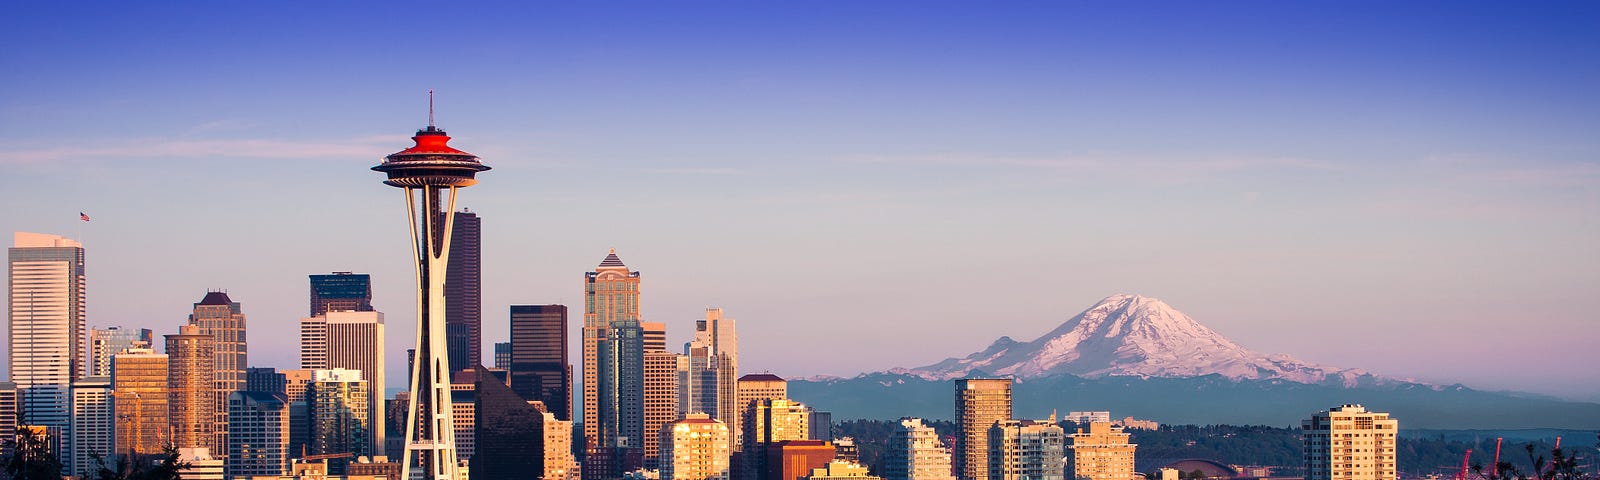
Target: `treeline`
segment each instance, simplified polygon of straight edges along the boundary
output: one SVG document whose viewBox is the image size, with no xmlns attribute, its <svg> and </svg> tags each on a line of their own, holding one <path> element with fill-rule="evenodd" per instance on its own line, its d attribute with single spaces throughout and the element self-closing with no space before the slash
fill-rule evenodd
<svg viewBox="0 0 1600 480">
<path fill-rule="evenodd" d="M 1127 429 L 1132 442 L 1138 444 L 1137 457 L 1148 460 L 1198 458 L 1234 465 L 1275 467 L 1274 475 L 1299 476 L 1303 473 L 1303 444 L 1299 429 L 1263 426 L 1204 425 L 1164 425 L 1158 430 Z M 1481 438 L 1474 441 L 1450 440 L 1440 436 L 1429 438 L 1398 438 L 1397 443 L 1397 467 L 1403 475 L 1454 474 L 1460 467 L 1464 453 L 1470 448 L 1474 451 L 1470 464 L 1490 468 L 1495 447 L 1495 438 Z M 860 449 L 862 462 L 875 472 L 882 472 L 882 453 L 891 433 L 899 427 L 898 421 L 870 420 L 852 420 L 838 423 L 833 428 L 834 437 L 853 437 Z M 1534 462 L 1526 448 L 1531 444 L 1535 457 L 1549 458 L 1553 445 L 1547 442 L 1507 442 L 1502 445 L 1501 460 L 1524 472 L 1531 471 Z M 1595 470 L 1596 451 L 1591 448 L 1567 448 L 1566 455 L 1577 455 L 1579 464 Z M 955 431 L 954 422 L 938 420 L 924 420 L 951 446 Z M 1079 427 L 1071 422 L 1060 422 L 1069 435 Z M 1139 461 L 1142 469 L 1147 462 Z"/>
</svg>

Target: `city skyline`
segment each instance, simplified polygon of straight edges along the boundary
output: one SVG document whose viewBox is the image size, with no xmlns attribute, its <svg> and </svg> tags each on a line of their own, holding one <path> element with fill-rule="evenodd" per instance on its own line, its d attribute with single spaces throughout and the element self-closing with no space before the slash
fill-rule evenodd
<svg viewBox="0 0 1600 480">
<path fill-rule="evenodd" d="M 642 321 L 666 323 L 670 346 L 683 345 L 708 305 L 741 320 L 742 369 L 796 377 L 915 367 L 979 350 L 1001 335 L 1032 339 L 1109 294 L 1127 292 L 1163 298 L 1250 349 L 1399 377 L 1600 400 L 1594 320 L 1600 276 L 1600 149 L 1591 133 L 1600 123 L 1594 5 L 1407 4 L 1317 5 L 1054 5 L 1007 10 L 939 3 L 681 9 L 643 4 L 622 12 L 582 6 L 492 7 L 429 14 L 485 28 L 417 42 L 387 41 L 377 28 L 428 25 L 408 10 L 334 4 L 312 19 L 251 5 L 171 7 L 25 5 L 5 40 L 38 47 L 3 54 L 24 70 L 0 80 L 0 187 L 8 190 L 0 230 L 54 234 L 81 240 L 86 251 L 88 327 L 122 326 L 175 334 L 196 297 L 223 288 L 250 313 L 253 366 L 294 367 L 306 275 L 348 270 L 372 275 L 373 307 L 389 314 L 389 344 L 406 345 L 413 326 L 411 274 L 392 196 L 365 167 L 405 145 L 405 133 L 425 125 L 425 91 L 439 90 L 439 125 L 498 169 L 461 204 L 482 216 L 484 342 L 506 341 L 509 305 L 582 303 L 575 279 L 613 248 L 651 278 L 641 294 Z M 419 58 L 445 58 L 450 72 L 372 83 L 371 76 Z M 793 364 L 823 335 L 852 357 Z M 1539 357 L 1538 368 L 1477 361 L 1489 349 Z M 911 330 L 918 349 L 872 349 Z M 404 348 L 390 348 L 387 369 L 404 372 Z"/>
</svg>

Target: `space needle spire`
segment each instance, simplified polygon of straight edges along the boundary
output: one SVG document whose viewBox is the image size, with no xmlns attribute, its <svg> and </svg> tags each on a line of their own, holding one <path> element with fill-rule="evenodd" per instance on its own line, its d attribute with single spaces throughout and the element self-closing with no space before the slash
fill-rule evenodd
<svg viewBox="0 0 1600 480">
<path fill-rule="evenodd" d="M 383 162 L 371 169 L 386 174 L 385 184 L 405 189 L 416 268 L 418 317 L 415 360 L 412 367 L 401 479 L 460 480 L 453 426 L 448 357 L 446 343 L 444 285 L 448 263 L 457 189 L 476 184 L 475 174 L 491 168 L 482 164 L 475 155 L 448 146 L 449 135 L 432 124 L 432 94 L 430 90 L 430 124 L 416 133 L 414 146 L 387 156 Z M 413 477 L 414 470 L 421 474 Z"/>
</svg>

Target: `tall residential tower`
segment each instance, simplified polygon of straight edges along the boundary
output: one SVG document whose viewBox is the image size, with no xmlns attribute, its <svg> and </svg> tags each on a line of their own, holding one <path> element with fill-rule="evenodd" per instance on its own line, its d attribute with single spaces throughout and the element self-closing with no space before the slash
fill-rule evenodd
<svg viewBox="0 0 1600 480">
<path fill-rule="evenodd" d="M 978 379 L 967 379 L 955 380 L 955 414 L 957 426 L 957 438 L 954 459 L 956 474 L 960 480 L 988 480 L 988 431 L 995 422 L 1011 418 L 1012 410 L 1012 379 Z"/>
</svg>

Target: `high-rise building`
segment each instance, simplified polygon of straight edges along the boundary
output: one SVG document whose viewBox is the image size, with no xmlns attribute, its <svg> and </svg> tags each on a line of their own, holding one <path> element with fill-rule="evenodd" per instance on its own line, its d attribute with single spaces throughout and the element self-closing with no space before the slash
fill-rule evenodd
<svg viewBox="0 0 1600 480">
<path fill-rule="evenodd" d="M 371 303 L 372 293 L 370 275 L 347 272 L 334 272 L 330 274 L 319 274 L 309 275 L 310 292 L 308 317 L 315 317 L 330 311 L 373 311 Z"/>
<path fill-rule="evenodd" d="M 283 394 L 287 396 L 287 379 L 285 374 L 278 372 L 274 367 L 252 367 L 247 369 L 246 376 L 246 391 Z"/>
<path fill-rule="evenodd" d="M 17 385 L 23 413 L 28 424 L 65 432 L 69 427 L 71 403 L 70 386 L 72 381 L 82 377 L 88 371 L 85 359 L 86 309 L 85 254 L 81 243 L 60 236 L 16 231 L 13 247 L 8 250 L 9 298 L 8 350 L 11 381 Z"/>
<path fill-rule="evenodd" d="M 770 444 L 765 447 L 765 457 L 758 463 L 754 463 L 760 467 L 751 478 L 758 480 L 799 480 L 811 474 L 814 469 L 824 468 L 837 457 L 836 447 L 826 442 L 813 440 L 786 440 Z M 744 463 L 748 466 L 753 463 L 747 455 Z"/>
<path fill-rule="evenodd" d="M 823 411 L 819 411 L 813 408 L 809 411 L 810 419 L 809 421 L 810 439 L 814 440 L 833 441 L 832 426 L 833 425 L 831 412 Z"/>
<path fill-rule="evenodd" d="M 541 412 L 542 418 L 541 426 L 544 439 L 543 459 L 543 480 L 568 480 L 578 478 L 577 466 L 573 451 L 573 425 L 571 421 L 558 419 L 550 412 Z M 529 404 L 536 404 L 536 401 L 530 401 Z"/>
<path fill-rule="evenodd" d="M 737 476 L 742 479 L 764 479 L 772 470 L 772 466 L 768 465 L 771 457 L 770 447 L 784 441 L 807 441 L 809 434 L 809 415 L 805 405 L 785 398 L 754 400 L 745 410 L 741 425 L 744 430 L 738 464 L 743 473 Z M 791 468 L 790 472 L 800 472 L 796 476 L 804 474 L 817 465 Z M 834 452 L 829 444 L 829 460 Z"/>
<path fill-rule="evenodd" d="M 472 474 L 481 478 L 530 478 L 545 470 L 545 457 L 540 453 L 547 450 L 543 428 L 544 414 L 502 382 L 495 378 L 485 369 L 478 367 L 476 371 L 475 437 L 493 439 L 477 446 L 471 458 Z"/>
<path fill-rule="evenodd" d="M 201 301 L 194 304 L 193 311 L 189 318 L 189 324 L 200 327 L 200 333 L 214 337 L 213 351 L 215 356 L 213 391 L 214 439 L 211 445 L 221 447 L 226 446 L 227 398 L 232 392 L 244 390 L 246 383 L 246 370 L 248 366 L 246 320 L 239 303 L 232 301 L 224 291 L 214 291 L 206 294 Z"/>
<path fill-rule="evenodd" d="M 451 394 L 453 409 L 453 422 L 455 430 L 454 438 L 459 459 L 465 461 L 471 461 L 476 452 L 476 443 L 477 369 L 471 370 L 458 370 L 452 373 Z"/>
<path fill-rule="evenodd" d="M 988 480 L 988 430 L 995 422 L 1011 418 L 1012 408 L 1012 379 L 959 379 L 955 381 L 955 414 L 957 426 L 957 440 L 954 455 L 956 474 L 962 480 Z"/>
<path fill-rule="evenodd" d="M 306 393 L 314 375 L 315 369 L 297 369 L 280 371 L 284 379 L 284 392 L 289 413 L 289 437 L 290 441 L 288 453 L 291 458 L 298 458 L 310 442 L 311 431 L 309 409 Z"/>
<path fill-rule="evenodd" d="M 130 459 L 142 454 L 153 454 L 161 452 L 165 442 L 169 423 L 168 385 L 169 373 L 169 357 L 165 354 L 158 354 L 147 348 L 131 348 L 114 355 L 110 363 L 113 396 L 117 453 L 128 454 Z"/>
<path fill-rule="evenodd" d="M 307 388 L 306 394 L 310 424 L 310 436 L 307 447 L 309 454 L 330 454 L 351 453 L 357 456 L 372 455 L 370 425 L 368 385 L 358 370 L 340 369 L 314 370 L 312 380 Z M 342 472 L 342 464 L 335 464 L 334 473 Z"/>
<path fill-rule="evenodd" d="M 411 479 L 413 468 L 422 470 L 418 477 L 424 480 L 457 480 L 463 477 L 456 454 L 448 372 L 451 368 L 446 339 L 446 311 L 451 303 L 446 301 L 446 276 L 461 273 L 451 266 L 456 190 L 476 184 L 476 173 L 490 169 L 474 155 L 448 146 L 449 135 L 431 124 L 414 136 L 415 146 L 388 156 L 383 163 L 371 169 L 387 174 L 384 184 L 405 189 L 416 265 L 418 292 L 418 335 L 415 361 L 409 375 L 408 410 L 401 478 Z M 478 269 L 476 264 L 464 268 Z"/>
<path fill-rule="evenodd" d="M 730 458 L 728 430 L 725 424 L 703 413 L 688 413 L 681 419 L 666 425 L 659 433 L 660 476 L 662 480 L 730 480 Z"/>
<path fill-rule="evenodd" d="M 1109 411 L 1070 411 L 1063 419 L 1081 425 L 1087 425 L 1094 422 L 1104 422 L 1108 423 L 1112 421 Z"/>
<path fill-rule="evenodd" d="M 568 356 L 567 309 L 565 305 L 511 305 L 510 310 L 509 372 L 512 389 L 524 398 L 543 402 L 547 409 L 559 419 L 570 421 L 572 402 L 572 371 Z"/>
<path fill-rule="evenodd" d="M 1081 480 L 1136 480 L 1142 477 L 1135 470 L 1135 453 L 1137 444 L 1129 443 L 1130 434 L 1124 433 L 1122 428 L 1106 422 L 1091 422 L 1087 433 L 1080 427 L 1077 432 L 1068 436 L 1071 440 L 1071 469 L 1073 478 Z"/>
<path fill-rule="evenodd" d="M 511 351 L 512 342 L 496 342 L 494 345 L 494 361 L 493 368 L 503 370 L 510 371 L 512 358 Z"/>
<path fill-rule="evenodd" d="M 761 373 L 757 374 L 747 374 L 738 378 L 736 385 L 735 404 L 738 408 L 741 418 L 758 403 L 767 400 L 788 398 L 786 380 L 770 373 Z"/>
<path fill-rule="evenodd" d="M 385 352 L 385 326 L 383 313 L 371 310 L 364 311 L 334 310 L 315 317 L 301 319 L 301 369 L 345 369 L 361 371 L 361 379 L 367 380 L 369 386 L 385 385 L 386 377 L 384 358 Z M 368 418 L 373 423 L 367 426 L 372 444 L 369 451 L 381 452 L 384 440 L 381 416 L 373 415 Z M 368 388 L 368 412 L 381 412 L 384 398 L 382 387 Z"/>
<path fill-rule="evenodd" d="M 952 474 L 951 453 L 941 442 L 938 435 L 932 427 L 925 425 L 917 418 L 902 418 L 898 427 L 891 434 L 889 442 L 883 453 L 884 463 L 884 478 L 888 480 L 954 480 Z"/>
<path fill-rule="evenodd" d="M 481 351 L 482 338 L 481 334 L 482 312 L 481 285 L 481 220 L 478 215 L 465 208 L 456 213 L 451 234 L 451 248 L 449 254 L 449 267 L 446 271 L 445 289 L 446 333 L 451 368 L 457 370 L 470 370 L 480 365 L 482 360 Z"/>
<path fill-rule="evenodd" d="M 286 396 L 282 394 L 246 390 L 233 393 L 229 399 L 229 439 L 227 459 L 227 473 L 233 478 L 249 478 L 256 475 L 268 475 L 275 476 L 287 473 L 289 461 L 289 408 Z"/>
<path fill-rule="evenodd" d="M 16 439 L 19 407 L 17 395 L 17 387 L 15 382 L 0 382 L 0 439 Z M 4 442 L 0 442 L 0 456 L 10 455 L 11 446 Z"/>
<path fill-rule="evenodd" d="M 745 406 L 738 403 L 738 369 L 737 338 L 734 319 L 725 318 L 720 308 L 707 308 L 705 318 L 696 322 L 696 331 L 694 339 L 685 345 L 686 367 L 680 374 L 680 409 L 684 412 L 703 412 L 726 423 L 730 429 L 730 451 L 738 451 L 743 431 L 741 424 Z"/>
<path fill-rule="evenodd" d="M 1310 419 L 1302 421 L 1302 431 L 1306 480 L 1393 480 L 1397 478 L 1396 459 L 1396 437 L 1398 422 L 1387 413 L 1369 412 L 1360 404 L 1347 404 L 1316 413 Z"/>
<path fill-rule="evenodd" d="M 880 477 L 870 475 L 867 467 L 853 461 L 839 460 L 832 460 L 825 467 L 813 469 L 809 475 L 803 478 L 807 480 L 880 480 Z"/>
<path fill-rule="evenodd" d="M 681 355 L 661 350 L 647 350 L 643 352 L 644 383 L 643 398 L 643 459 L 645 469 L 657 469 L 659 456 L 659 433 L 663 426 L 679 418 L 678 407 L 678 372 Z"/>
<path fill-rule="evenodd" d="M 990 429 L 988 437 L 989 461 L 988 475 L 991 480 L 1064 480 L 1064 432 L 1057 424 L 1053 415 L 1048 421 L 1018 420 L 1009 419 L 996 422 Z"/>
<path fill-rule="evenodd" d="M 216 439 L 213 434 L 216 424 L 215 378 L 214 367 L 216 361 L 214 336 L 202 333 L 197 325 L 181 325 L 178 334 L 165 335 L 165 348 L 169 364 L 167 393 L 172 443 L 178 448 L 212 448 Z"/>
<path fill-rule="evenodd" d="M 91 329 L 89 344 L 90 351 L 89 376 L 110 376 L 112 356 L 132 348 L 141 348 L 148 349 L 153 348 L 153 332 L 149 329 L 130 329 L 117 326 L 111 326 L 103 329 Z"/>
<path fill-rule="evenodd" d="M 114 429 L 115 421 L 112 410 L 111 381 L 106 377 L 85 377 L 72 383 L 71 389 L 72 405 L 70 426 L 65 435 L 68 454 L 62 456 L 63 473 L 85 477 L 96 473 L 95 456 L 108 456 L 116 451 Z"/>
<path fill-rule="evenodd" d="M 588 449 L 641 449 L 643 378 L 643 342 L 639 311 L 640 272 L 631 271 L 618 257 L 613 249 L 594 270 L 585 274 L 585 312 L 583 332 L 583 393 L 584 436 Z M 607 468 L 591 468 L 588 462 L 582 470 L 584 478 L 614 478 L 623 470 L 627 453 L 609 454 Z M 608 458 L 608 454 L 597 452 L 595 465 Z"/>
</svg>

